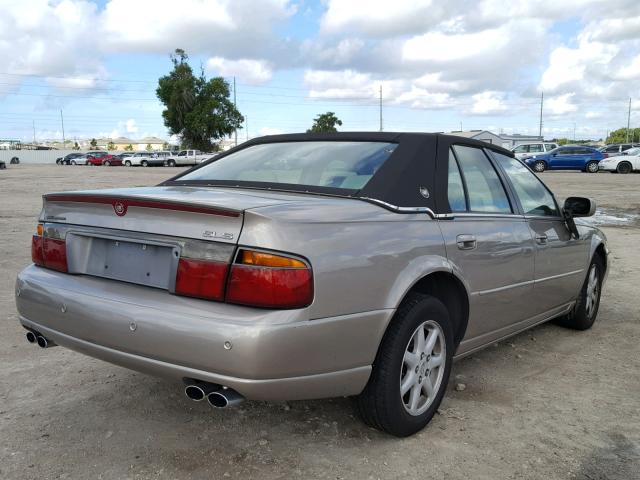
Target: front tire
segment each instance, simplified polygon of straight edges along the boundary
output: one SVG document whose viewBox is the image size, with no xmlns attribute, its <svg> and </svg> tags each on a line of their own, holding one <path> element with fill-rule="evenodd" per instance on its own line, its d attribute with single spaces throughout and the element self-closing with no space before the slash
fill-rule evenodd
<svg viewBox="0 0 640 480">
<path fill-rule="evenodd" d="M 141 163 L 141 166 L 144 167 L 148 167 L 148 162 L 145 160 L 144 159 Z"/>
<path fill-rule="evenodd" d="M 626 174 L 631 173 L 632 169 L 632 165 L 628 162 L 622 162 L 618 164 L 616 169 L 617 173 L 624 174 Z"/>
<path fill-rule="evenodd" d="M 403 302 L 393 318 L 382 340 L 368 384 L 357 399 L 357 407 L 364 423 L 398 437 L 406 437 L 419 431 L 427 425 L 437 410 L 445 393 L 451 369 L 453 353 L 453 332 L 446 307 L 437 299 L 428 295 L 412 293 Z"/>
<path fill-rule="evenodd" d="M 169 167 L 175 167 L 176 165 L 176 164 L 175 160 L 171 159 L 168 159 L 166 165 Z"/>
<path fill-rule="evenodd" d="M 105 161 L 104 163 L 103 161 L 103 166 L 111 166 L 111 162 L 109 161 Z"/>
<path fill-rule="evenodd" d="M 546 168 L 546 164 L 544 161 L 538 160 L 540 161 L 536 161 L 533 165 L 533 170 L 538 173 L 541 173 L 545 171 L 547 167 Z"/>
<path fill-rule="evenodd" d="M 131 167 L 132 165 L 131 161 L 127 160 L 126 160 L 124 164 L 127 167 Z"/>
<path fill-rule="evenodd" d="M 604 263 L 597 254 L 593 259 L 589 267 L 588 273 L 573 310 L 568 314 L 558 319 L 557 323 L 565 327 L 577 330 L 586 330 L 592 327 L 597 316 L 599 308 L 604 270 Z"/>
<path fill-rule="evenodd" d="M 599 168 L 598 167 L 598 162 L 596 161 L 591 161 L 586 164 L 585 171 L 588 173 L 597 173 Z"/>
</svg>

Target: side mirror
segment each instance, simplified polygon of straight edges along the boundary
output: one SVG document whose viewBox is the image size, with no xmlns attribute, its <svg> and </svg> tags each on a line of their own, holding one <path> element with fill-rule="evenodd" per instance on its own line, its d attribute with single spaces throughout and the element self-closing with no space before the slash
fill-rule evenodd
<svg viewBox="0 0 640 480">
<path fill-rule="evenodd" d="M 565 200 L 564 207 L 565 212 L 570 213 L 572 217 L 587 217 L 595 215 L 596 206 L 596 202 L 588 198 L 582 197 L 569 197 Z"/>
</svg>

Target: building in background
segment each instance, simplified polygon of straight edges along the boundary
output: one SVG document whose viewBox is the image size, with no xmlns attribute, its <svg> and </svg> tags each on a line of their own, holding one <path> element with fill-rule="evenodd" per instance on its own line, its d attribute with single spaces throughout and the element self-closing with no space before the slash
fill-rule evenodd
<svg viewBox="0 0 640 480">
<path fill-rule="evenodd" d="M 486 130 L 471 130 L 469 131 L 453 131 L 449 133 L 451 135 L 478 140 L 494 145 L 500 146 L 506 148 L 510 147 L 509 141 L 505 140 L 498 135 Z"/>
<path fill-rule="evenodd" d="M 542 142 L 544 138 L 536 135 L 508 134 L 498 134 L 485 130 L 470 130 L 468 131 L 455 131 L 448 133 L 451 135 L 464 137 L 486 142 L 487 143 L 500 146 L 504 148 L 510 149 L 518 145 L 525 143 Z"/>
<path fill-rule="evenodd" d="M 543 136 L 531 135 L 512 134 L 510 135 L 504 134 L 500 134 L 500 137 L 505 141 L 511 142 L 507 148 L 511 148 L 524 143 L 528 143 L 543 142 L 544 140 Z"/>
</svg>

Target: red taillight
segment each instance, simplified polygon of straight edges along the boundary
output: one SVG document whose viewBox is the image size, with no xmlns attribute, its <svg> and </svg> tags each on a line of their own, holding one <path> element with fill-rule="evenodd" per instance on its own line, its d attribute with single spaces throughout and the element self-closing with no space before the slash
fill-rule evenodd
<svg viewBox="0 0 640 480">
<path fill-rule="evenodd" d="M 220 262 L 180 258 L 178 266 L 175 290 L 176 294 L 214 300 L 222 300 L 224 297 L 224 290 L 227 276 L 228 264 Z"/>
<path fill-rule="evenodd" d="M 31 250 L 32 259 L 33 263 L 40 266 L 44 266 L 43 247 L 43 237 L 37 235 L 33 235 L 32 239 Z"/>
<path fill-rule="evenodd" d="M 64 272 L 68 272 L 66 250 L 66 244 L 64 240 L 50 238 L 44 237 L 43 252 L 44 265 L 45 267 Z"/>
<path fill-rule="evenodd" d="M 270 308 L 302 308 L 308 306 L 313 298 L 313 284 L 311 270 L 307 268 L 282 268 L 262 267 L 234 264 L 231 269 L 226 300 L 231 303 Z"/>
<path fill-rule="evenodd" d="M 64 240 L 57 239 L 44 236 L 44 224 L 38 224 L 37 229 L 37 234 L 32 237 L 31 253 L 34 264 L 63 272 L 68 272 L 66 250 L 66 244 Z"/>
<path fill-rule="evenodd" d="M 608 156 L 608 153 L 603 153 L 603 158 L 608 158 L 609 154 Z"/>
</svg>

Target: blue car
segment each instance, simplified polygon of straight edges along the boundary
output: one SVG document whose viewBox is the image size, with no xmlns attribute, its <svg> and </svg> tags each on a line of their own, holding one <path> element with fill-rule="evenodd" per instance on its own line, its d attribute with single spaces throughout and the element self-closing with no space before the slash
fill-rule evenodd
<svg viewBox="0 0 640 480">
<path fill-rule="evenodd" d="M 604 154 L 595 148 L 584 146 L 562 146 L 545 153 L 538 154 L 527 158 L 523 160 L 530 168 L 536 172 L 542 172 L 546 170 L 579 170 L 590 173 L 596 173 L 598 170 L 598 162 L 604 158 Z"/>
</svg>

